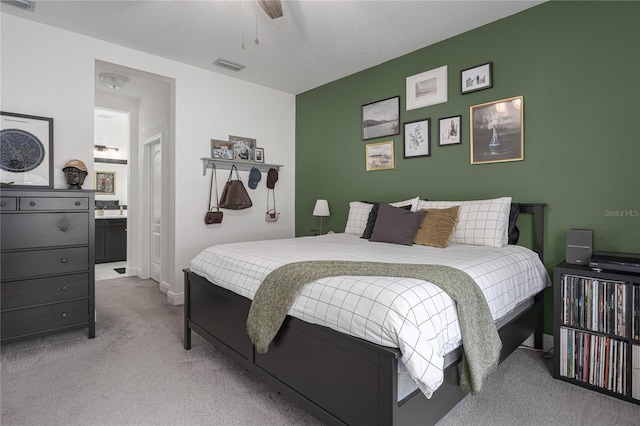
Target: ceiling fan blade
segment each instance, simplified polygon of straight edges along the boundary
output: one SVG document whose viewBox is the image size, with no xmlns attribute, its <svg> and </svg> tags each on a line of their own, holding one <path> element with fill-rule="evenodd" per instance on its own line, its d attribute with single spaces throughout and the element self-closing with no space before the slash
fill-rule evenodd
<svg viewBox="0 0 640 426">
<path fill-rule="evenodd" d="M 282 7 L 281 0 L 258 0 L 258 2 L 262 8 L 271 19 L 275 19 L 283 16 L 283 12 Z"/>
</svg>

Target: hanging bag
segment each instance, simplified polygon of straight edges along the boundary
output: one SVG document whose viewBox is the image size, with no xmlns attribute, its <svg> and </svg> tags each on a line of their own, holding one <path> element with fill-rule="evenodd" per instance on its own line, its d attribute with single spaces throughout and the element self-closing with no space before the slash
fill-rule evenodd
<svg viewBox="0 0 640 426">
<path fill-rule="evenodd" d="M 217 172 L 216 171 L 215 165 L 213 165 L 212 170 L 212 174 L 210 183 L 209 196 L 209 207 L 204 220 L 205 224 L 217 224 L 222 222 L 223 216 L 223 212 L 221 212 L 218 206 Z M 216 206 L 215 207 L 216 211 L 213 211 L 212 200 L 212 192 L 214 184 L 215 179 Z"/>
<path fill-rule="evenodd" d="M 231 169 L 227 183 L 226 183 L 221 196 L 219 206 L 226 209 L 239 210 L 252 207 L 252 202 L 248 193 L 241 180 L 237 169 L 234 164 Z M 233 180 L 232 176 L 235 169 L 237 179 Z"/>
<path fill-rule="evenodd" d="M 278 179 L 278 173 L 276 169 L 272 168 L 268 171 L 267 180 L 267 211 L 265 214 L 265 221 L 270 222 L 276 222 L 280 214 L 276 210 L 275 193 L 274 188 L 276 183 Z M 269 195 L 271 194 L 273 201 L 273 208 L 269 208 Z"/>
</svg>

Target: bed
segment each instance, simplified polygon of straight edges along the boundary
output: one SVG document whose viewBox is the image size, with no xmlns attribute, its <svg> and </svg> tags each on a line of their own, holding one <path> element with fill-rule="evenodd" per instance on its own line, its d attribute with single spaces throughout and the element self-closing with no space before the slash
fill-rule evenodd
<svg viewBox="0 0 640 426">
<path fill-rule="evenodd" d="M 543 246 L 543 204 L 511 204 L 510 198 L 502 198 L 499 205 L 505 227 L 479 236 L 470 228 L 478 226 L 486 204 L 464 204 L 460 211 L 461 221 L 447 249 L 414 245 L 410 246 L 369 241 L 360 237 L 369 217 L 351 206 L 345 233 L 302 238 L 219 245 L 203 250 L 185 271 L 185 299 L 184 348 L 190 350 L 192 330 L 326 424 L 380 425 L 434 424 L 468 393 L 458 387 L 462 349 L 454 304 L 436 288 L 429 288 L 435 299 L 446 301 L 439 314 L 433 316 L 442 329 L 425 338 L 433 348 L 428 348 L 427 367 L 412 362 L 411 351 L 415 349 L 402 344 L 405 338 L 394 337 L 395 324 L 372 333 L 369 320 L 338 322 L 349 311 L 340 311 L 331 300 L 348 300 L 344 295 L 335 296 L 340 289 L 375 282 L 385 288 L 415 286 L 422 289 L 432 284 L 409 279 L 400 280 L 387 277 L 327 277 L 304 286 L 266 354 L 258 353 L 247 335 L 247 318 L 252 299 L 266 274 L 284 264 L 297 261 L 338 259 L 360 261 L 381 258 L 383 252 L 386 262 L 429 263 L 455 266 L 467 272 L 483 289 L 502 342 L 501 360 L 505 358 L 533 333 L 535 347 L 542 347 L 542 290 L 551 283 L 541 261 Z M 532 214 L 532 249 L 490 240 L 497 235 L 504 241 L 515 226 L 514 213 Z M 411 211 L 449 207 L 457 202 L 421 204 L 417 200 L 411 200 Z M 479 237 L 487 244 L 465 244 Z M 493 263 L 497 272 L 487 273 L 488 265 Z M 482 223 L 483 228 L 489 227 L 490 220 Z M 526 271 L 518 270 L 526 263 Z"/>
</svg>

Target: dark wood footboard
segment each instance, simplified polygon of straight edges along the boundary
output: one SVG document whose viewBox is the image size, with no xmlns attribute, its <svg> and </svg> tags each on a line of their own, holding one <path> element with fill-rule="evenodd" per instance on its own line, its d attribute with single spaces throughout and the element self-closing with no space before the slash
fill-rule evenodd
<svg viewBox="0 0 640 426">
<path fill-rule="evenodd" d="M 458 387 L 459 377 L 456 362 L 445 370 L 445 382 L 429 400 L 419 390 L 400 404 L 397 400 L 397 363 L 400 353 L 398 349 L 380 346 L 321 326 L 313 325 L 289 316 L 271 345 L 267 354 L 257 354 L 246 334 L 246 320 L 251 301 L 216 285 L 185 269 L 185 329 L 184 348 L 189 349 L 191 345 L 191 330 L 196 332 L 216 347 L 326 424 L 347 425 L 393 425 L 434 424 L 467 394 Z M 503 342 L 502 361 L 533 333 L 540 333 L 542 305 L 541 297 L 536 296 L 536 304 L 499 330 Z"/>
</svg>

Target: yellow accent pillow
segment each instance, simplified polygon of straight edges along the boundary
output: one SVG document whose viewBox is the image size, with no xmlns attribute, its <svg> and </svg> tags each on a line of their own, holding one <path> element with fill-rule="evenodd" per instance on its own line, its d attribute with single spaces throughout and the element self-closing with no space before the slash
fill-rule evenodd
<svg viewBox="0 0 640 426">
<path fill-rule="evenodd" d="M 443 209 L 424 209 L 427 213 L 420 225 L 414 237 L 413 243 L 417 244 L 441 248 L 447 247 L 456 229 L 458 222 L 460 206 L 455 206 Z"/>
</svg>

